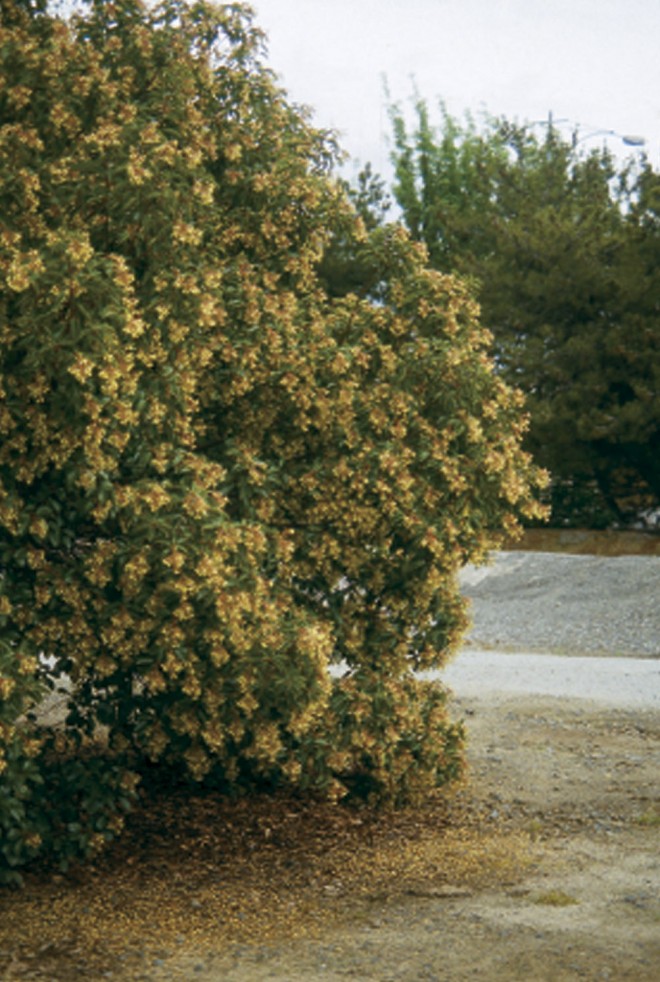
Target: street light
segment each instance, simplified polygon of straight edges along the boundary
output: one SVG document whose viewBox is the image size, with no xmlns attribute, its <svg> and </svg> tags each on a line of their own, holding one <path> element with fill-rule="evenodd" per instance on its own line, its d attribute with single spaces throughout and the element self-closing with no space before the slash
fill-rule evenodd
<svg viewBox="0 0 660 982">
<path fill-rule="evenodd" d="M 630 134 L 621 134 L 616 131 L 603 129 L 596 130 L 578 138 L 577 134 L 578 128 L 573 133 L 572 143 L 573 147 L 591 138 L 602 135 L 605 136 L 613 136 L 621 140 L 626 146 L 635 147 L 644 147 L 646 144 L 646 139 L 642 136 Z"/>
<path fill-rule="evenodd" d="M 571 142 L 573 149 L 579 144 L 587 140 L 600 135 L 616 137 L 622 141 L 624 145 L 631 147 L 640 148 L 646 146 L 646 139 L 640 135 L 630 134 L 621 134 L 614 130 L 610 129 L 597 129 L 592 131 L 581 137 L 578 136 L 580 124 L 573 123 L 567 118 L 554 119 L 552 111 L 549 111 L 547 120 L 537 120 L 527 124 L 530 126 L 546 126 L 549 134 L 558 124 L 571 124 L 573 127 Z"/>
</svg>

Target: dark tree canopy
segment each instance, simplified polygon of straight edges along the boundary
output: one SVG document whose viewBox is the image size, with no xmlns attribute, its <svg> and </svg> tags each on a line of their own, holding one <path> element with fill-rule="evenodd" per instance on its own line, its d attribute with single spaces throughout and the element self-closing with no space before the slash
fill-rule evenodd
<svg viewBox="0 0 660 982">
<path fill-rule="evenodd" d="M 658 175 L 645 158 L 620 167 L 606 149 L 584 152 L 576 134 L 568 141 L 551 125 L 543 132 L 502 119 L 486 119 L 480 128 L 469 118 L 462 126 L 442 108 L 437 128 L 432 124 L 427 105 L 420 100 L 411 132 L 401 111 L 393 107 L 396 179 L 394 193 L 411 234 L 428 247 L 431 265 L 444 272 L 457 272 L 471 283 L 486 325 L 494 333 L 497 361 L 504 378 L 525 390 L 532 419 L 527 445 L 539 462 L 551 471 L 555 521 L 602 522 L 630 519 L 640 508 L 660 505 L 660 349 Z"/>
</svg>

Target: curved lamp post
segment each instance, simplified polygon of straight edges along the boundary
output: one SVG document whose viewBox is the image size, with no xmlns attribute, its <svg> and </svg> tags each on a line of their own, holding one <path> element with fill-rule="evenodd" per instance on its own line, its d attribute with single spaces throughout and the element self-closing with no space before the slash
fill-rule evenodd
<svg viewBox="0 0 660 982">
<path fill-rule="evenodd" d="M 640 148 L 646 146 L 646 139 L 642 136 L 630 134 L 621 134 L 613 130 L 600 129 L 589 133 L 581 137 L 577 136 L 577 130 L 574 132 L 572 142 L 573 147 L 586 140 L 600 135 L 607 136 L 612 136 L 618 138 L 627 146 Z"/>
<path fill-rule="evenodd" d="M 605 136 L 611 136 L 621 140 L 625 146 L 637 148 L 645 147 L 647 142 L 645 138 L 639 135 L 631 134 L 623 134 L 611 129 L 596 129 L 582 136 L 578 136 L 579 128 L 579 124 L 571 124 L 571 121 L 567 118 L 554 119 L 552 111 L 549 111 L 547 120 L 539 120 L 529 123 L 530 126 L 546 126 L 550 132 L 558 124 L 569 124 L 573 125 L 572 142 L 573 148 L 584 141 L 600 135 Z"/>
</svg>

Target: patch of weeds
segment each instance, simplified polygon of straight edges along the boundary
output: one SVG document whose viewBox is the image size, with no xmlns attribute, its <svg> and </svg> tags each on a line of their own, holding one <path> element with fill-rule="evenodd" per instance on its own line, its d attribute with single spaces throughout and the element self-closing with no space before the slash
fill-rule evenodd
<svg viewBox="0 0 660 982">
<path fill-rule="evenodd" d="M 549 891 L 534 898 L 533 902 L 536 904 L 557 907 L 564 907 L 579 904 L 580 900 L 562 891 L 556 890 L 554 891 Z"/>
<path fill-rule="evenodd" d="M 660 812 L 650 809 L 638 815 L 635 820 L 638 825 L 649 828 L 655 828 L 660 826 Z"/>
<path fill-rule="evenodd" d="M 544 830 L 544 823 L 538 819 L 532 819 L 526 823 L 525 830 L 530 837 L 532 841 L 536 841 L 542 834 Z"/>
</svg>

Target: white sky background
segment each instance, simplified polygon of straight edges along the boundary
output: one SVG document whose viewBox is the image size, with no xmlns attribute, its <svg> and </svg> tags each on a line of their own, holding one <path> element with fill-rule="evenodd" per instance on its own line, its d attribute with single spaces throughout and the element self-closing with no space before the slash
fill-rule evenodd
<svg viewBox="0 0 660 982">
<path fill-rule="evenodd" d="M 390 128 L 382 82 L 385 75 L 393 101 L 408 108 L 415 86 L 434 112 L 438 99 L 444 100 L 450 113 L 461 118 L 465 109 L 477 114 L 482 110 L 522 121 L 547 120 L 549 110 L 557 120 L 567 118 L 585 135 L 598 128 L 646 138 L 646 150 L 655 167 L 660 163 L 660 0 L 251 0 L 257 23 L 268 35 L 268 62 L 293 101 L 313 108 L 315 125 L 339 131 L 341 145 L 360 166 L 370 161 L 375 171 L 389 178 Z M 609 149 L 623 155 L 631 152 L 618 139 L 608 138 Z M 360 168 L 352 162 L 344 170 L 351 177 Z M 586 146 L 603 143 L 601 137 L 586 142 Z M 572 127 L 561 127 L 568 138 Z"/>
</svg>

